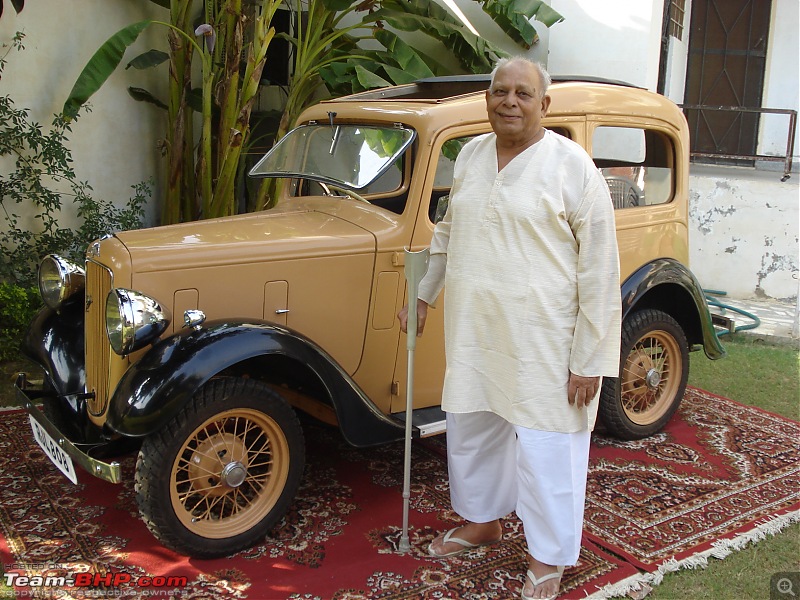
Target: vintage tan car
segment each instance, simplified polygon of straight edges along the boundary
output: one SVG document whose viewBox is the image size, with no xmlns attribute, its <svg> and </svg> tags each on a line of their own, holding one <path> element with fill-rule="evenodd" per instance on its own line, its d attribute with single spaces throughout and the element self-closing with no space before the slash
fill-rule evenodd
<svg viewBox="0 0 800 600">
<path fill-rule="evenodd" d="M 395 315 L 407 301 L 403 249 L 425 249 L 448 195 L 454 160 L 465 140 L 490 131 L 484 99 L 488 76 L 437 78 L 323 102 L 305 112 L 296 127 L 253 168 L 251 176 L 281 178 L 281 199 L 274 209 L 254 214 L 118 233 L 91 243 L 83 266 L 49 255 L 40 266 L 40 288 L 47 307 L 32 321 L 24 351 L 47 373 L 41 389 L 20 376 L 17 388 L 30 414 L 34 436 L 59 469 L 75 481 L 75 464 L 110 483 L 120 481 L 119 464 L 102 460 L 131 440 L 140 446 L 134 482 L 141 516 L 162 544 L 196 557 L 224 556 L 258 542 L 285 514 L 303 477 L 305 456 L 300 411 L 339 428 L 346 441 L 361 448 L 403 439 L 405 417 L 407 349 Z M 583 145 L 607 178 L 615 208 L 622 269 L 621 293 L 624 315 L 619 378 L 605 381 L 599 410 L 606 432 L 630 440 L 659 432 L 678 407 L 687 384 L 689 350 L 702 348 L 711 359 L 723 356 L 701 287 L 688 269 L 688 194 L 689 142 L 684 116 L 676 105 L 654 93 L 614 82 L 555 81 L 546 127 Z M 422 437 L 443 432 L 445 424 L 439 407 L 444 367 L 442 310 L 433 310 L 415 352 L 413 433 Z"/>
</svg>

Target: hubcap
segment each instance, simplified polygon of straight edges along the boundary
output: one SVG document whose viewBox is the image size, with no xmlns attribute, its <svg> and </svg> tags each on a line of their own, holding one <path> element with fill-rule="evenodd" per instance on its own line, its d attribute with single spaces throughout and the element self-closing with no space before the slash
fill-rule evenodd
<svg viewBox="0 0 800 600">
<path fill-rule="evenodd" d="M 238 487 L 243 483 L 247 476 L 247 468 L 240 462 L 234 461 L 226 464 L 222 471 L 222 482 L 229 488 L 234 488 Z"/>
<path fill-rule="evenodd" d="M 656 389 L 660 383 L 662 378 L 660 373 L 657 369 L 653 368 L 649 370 L 645 379 L 647 386 L 652 390 Z"/>
</svg>

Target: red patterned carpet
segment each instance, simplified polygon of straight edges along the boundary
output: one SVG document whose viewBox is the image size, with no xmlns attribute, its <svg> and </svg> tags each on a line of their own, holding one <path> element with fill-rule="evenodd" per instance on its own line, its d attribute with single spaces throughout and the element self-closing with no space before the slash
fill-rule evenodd
<svg viewBox="0 0 800 600">
<path fill-rule="evenodd" d="M 506 542 L 446 560 L 432 559 L 424 551 L 435 533 L 458 522 L 450 507 L 441 442 L 414 444 L 411 510 L 411 553 L 400 554 L 395 551 L 402 519 L 402 445 L 359 451 L 344 444 L 335 430 L 307 428 L 308 464 L 304 483 L 289 515 L 263 544 L 227 559 L 193 560 L 161 548 L 138 518 L 132 486 L 133 456 L 123 459 L 124 484 L 115 486 L 80 473 L 77 487 L 59 475 L 33 441 L 23 412 L 0 413 L 0 564 L 5 572 L 56 577 L 80 572 L 128 574 L 141 584 L 143 577 L 186 577 L 186 584 L 146 589 L 129 584 L 111 588 L 91 587 L 16 586 L 21 595 L 45 598 L 123 597 L 244 598 L 259 600 L 432 599 L 487 599 L 518 598 L 525 561 L 521 525 L 513 515 L 504 520 Z M 579 564 L 564 573 L 563 598 L 603 597 L 622 592 L 640 581 L 657 582 L 661 572 L 704 562 L 708 556 L 721 557 L 745 543 L 796 520 L 800 503 L 800 424 L 696 390 L 689 390 L 680 412 L 664 432 L 646 441 L 622 443 L 595 436 L 588 490 L 584 544 Z"/>
</svg>

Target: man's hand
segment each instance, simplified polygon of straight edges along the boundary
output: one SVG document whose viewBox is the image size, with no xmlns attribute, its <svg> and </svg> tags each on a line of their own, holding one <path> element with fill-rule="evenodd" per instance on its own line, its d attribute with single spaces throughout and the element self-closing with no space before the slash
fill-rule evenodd
<svg viewBox="0 0 800 600">
<path fill-rule="evenodd" d="M 419 298 L 417 301 L 417 337 L 421 336 L 423 332 L 427 315 L 428 304 Z M 399 312 L 397 316 L 400 323 L 401 332 L 407 333 L 408 313 L 408 307 L 406 304 Z"/>
<path fill-rule="evenodd" d="M 568 400 L 570 405 L 577 404 L 577 408 L 588 406 L 596 394 L 600 385 L 601 377 L 584 377 L 576 375 L 570 372 L 568 387 Z"/>
</svg>

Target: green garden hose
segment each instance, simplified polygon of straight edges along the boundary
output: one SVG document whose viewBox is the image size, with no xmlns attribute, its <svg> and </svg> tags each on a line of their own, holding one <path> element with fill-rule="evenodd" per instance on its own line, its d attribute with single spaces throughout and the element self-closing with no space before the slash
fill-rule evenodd
<svg viewBox="0 0 800 600">
<path fill-rule="evenodd" d="M 746 330 L 757 328 L 761 322 L 757 316 L 740 308 L 725 304 L 713 296 L 725 296 L 728 292 L 716 290 L 708 290 L 704 289 L 707 303 L 711 306 L 721 308 L 723 312 L 729 310 L 745 317 L 752 321 L 744 325 L 734 327 L 733 331 L 727 330 L 717 331 L 717 337 Z"/>
</svg>

